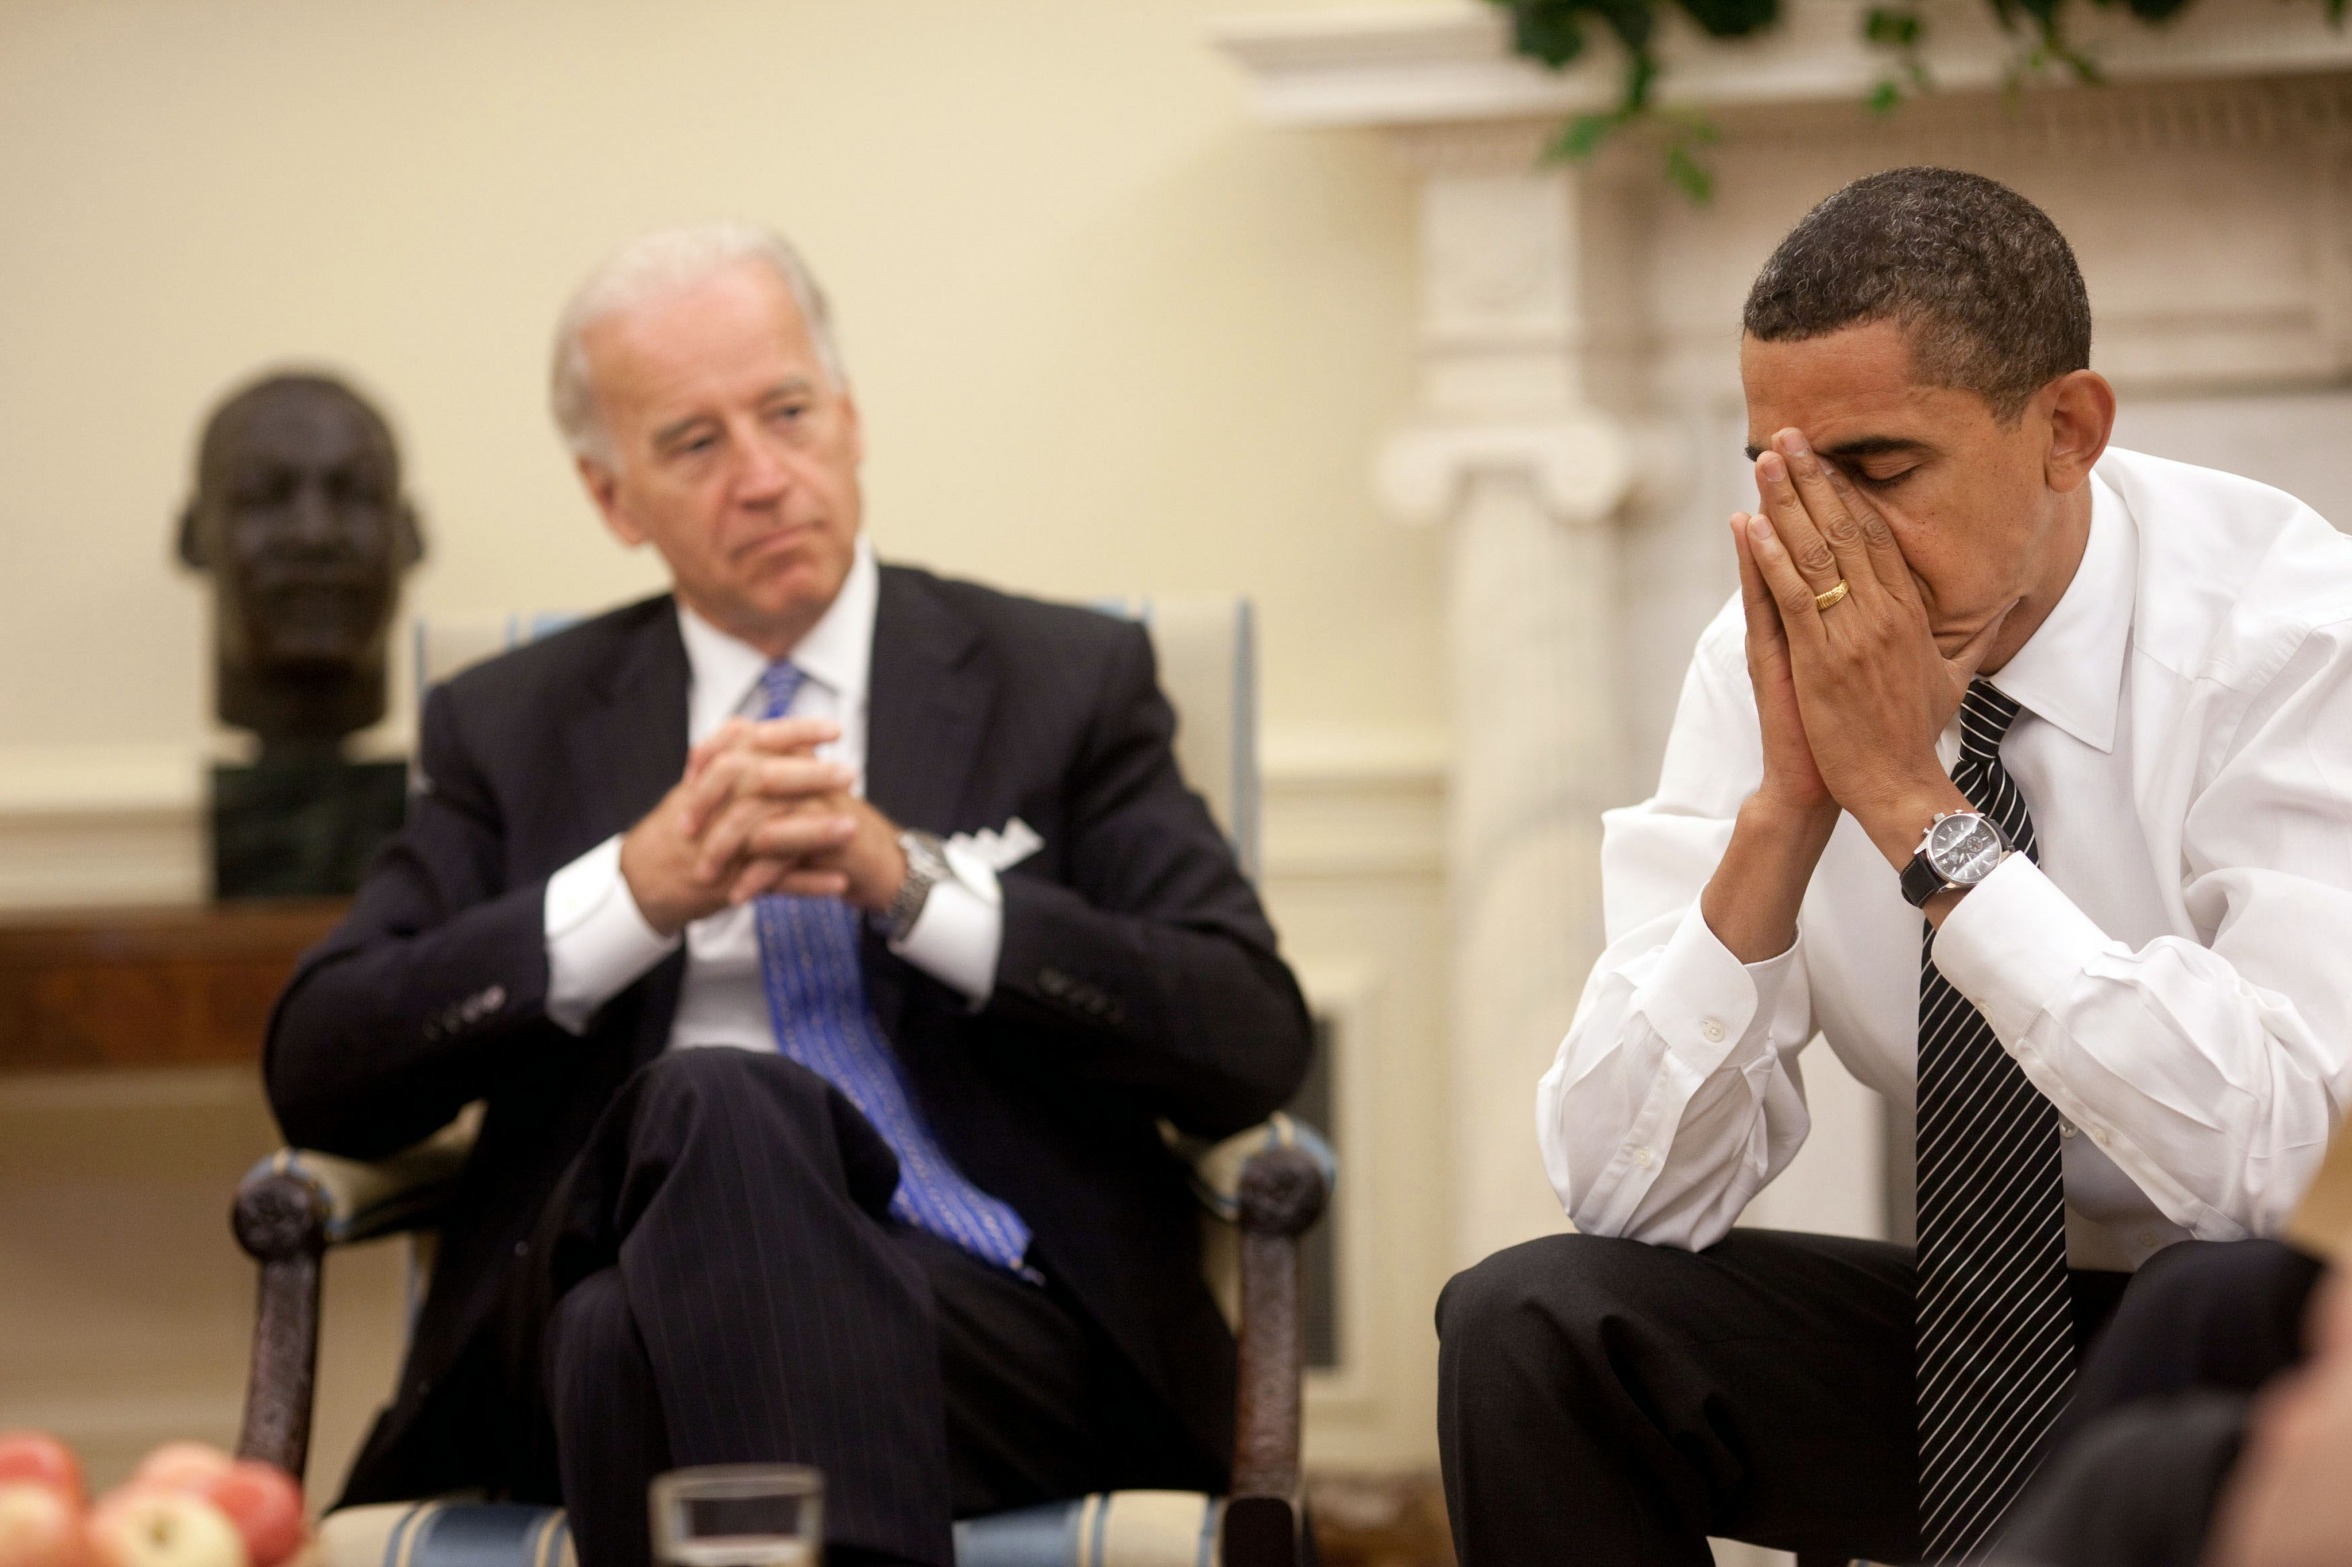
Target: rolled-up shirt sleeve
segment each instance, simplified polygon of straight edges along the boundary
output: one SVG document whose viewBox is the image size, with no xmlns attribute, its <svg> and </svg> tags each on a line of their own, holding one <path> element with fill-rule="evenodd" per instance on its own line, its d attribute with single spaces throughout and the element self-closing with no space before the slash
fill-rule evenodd
<svg viewBox="0 0 2352 1567">
<path fill-rule="evenodd" d="M 1792 1159 L 1810 1127 L 1794 1055 L 1814 1032 L 1801 933 L 1787 953 L 1743 966 L 1705 923 L 1698 900 L 1728 844 L 1736 811 L 1761 778 L 1761 740 L 1745 674 L 1736 599 L 1703 635 L 1686 680 L 1655 796 L 1641 806 L 1605 813 L 1602 863 L 1609 943 L 1587 982 L 1574 1023 L 1537 1090 L 1537 1131 L 1546 1169 L 1566 1213 L 1581 1231 L 1699 1250 L 1723 1238 L 1750 1199 Z"/>
<path fill-rule="evenodd" d="M 2203 1240 L 2276 1233 L 2315 1174 L 2352 1088 L 2352 829 L 2341 808 L 2352 765 L 2352 661 L 2323 633 L 2254 701 L 2233 749 L 2194 786 L 2178 844 L 2184 909 L 2205 940 L 2167 934 L 2135 947 L 2111 937 L 2024 855 L 2012 855 L 1957 905 L 1939 929 L 1932 954 L 1939 970 L 1979 1008 L 2026 1075 L 2141 1188 L 2167 1217 Z"/>
<path fill-rule="evenodd" d="M 1613 944 L 1593 973 L 1576 1023 L 1538 1089 L 1538 1133 L 1548 1173 L 1570 1219 L 1585 1233 L 1618 1236 L 1697 1250 L 1722 1239 L 1757 1192 L 1792 1159 L 1810 1126 L 1792 1056 L 1811 1034 L 1800 943 L 1762 963 L 1743 965 L 1715 938 L 1694 900 L 1659 938 L 1657 927 L 1639 929 Z"/>
</svg>

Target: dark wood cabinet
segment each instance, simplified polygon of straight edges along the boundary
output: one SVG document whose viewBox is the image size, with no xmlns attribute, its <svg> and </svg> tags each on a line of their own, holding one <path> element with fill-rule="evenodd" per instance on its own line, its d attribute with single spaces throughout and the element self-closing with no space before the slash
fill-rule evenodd
<svg viewBox="0 0 2352 1567">
<path fill-rule="evenodd" d="M 0 1072 L 258 1063 L 267 1017 L 299 954 L 326 934 L 349 906 L 336 899 L 275 901 L 179 907 L 0 913 Z"/>
</svg>

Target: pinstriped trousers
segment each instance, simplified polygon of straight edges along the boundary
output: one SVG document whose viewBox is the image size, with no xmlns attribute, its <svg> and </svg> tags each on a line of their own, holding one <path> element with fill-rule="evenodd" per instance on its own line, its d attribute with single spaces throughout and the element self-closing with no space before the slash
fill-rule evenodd
<svg viewBox="0 0 2352 1567">
<path fill-rule="evenodd" d="M 826 1533 L 836 1561 L 885 1558 L 949 1567 L 951 1517 L 1121 1485 L 1202 1486 L 1216 1477 L 1172 1415 L 1057 1284 L 1035 1285 L 887 1218 L 897 1161 L 875 1131 L 831 1084 L 784 1057 L 719 1047 L 667 1053 L 622 1087 L 550 1210 L 546 1306 L 536 1354 L 563 1492 L 584 1567 L 638 1567 L 648 1559 L 646 1481 L 668 1467 L 780 1460 L 812 1464 L 826 1473 Z"/>
</svg>

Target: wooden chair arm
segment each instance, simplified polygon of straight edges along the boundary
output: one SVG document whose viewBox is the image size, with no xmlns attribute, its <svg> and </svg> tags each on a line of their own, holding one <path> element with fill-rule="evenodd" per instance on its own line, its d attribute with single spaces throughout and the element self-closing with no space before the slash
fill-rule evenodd
<svg viewBox="0 0 2352 1567">
<path fill-rule="evenodd" d="M 231 1222 L 239 1243 L 259 1264 L 258 1300 L 248 1390 L 237 1454 L 271 1463 L 300 1480 L 306 1464 L 315 1391 L 320 1312 L 321 1261 L 327 1242 L 327 1202 L 317 1186 L 295 1173 L 265 1169 L 247 1177 L 236 1196 Z"/>
<path fill-rule="evenodd" d="M 481 1108 L 472 1105 L 446 1128 L 384 1160 L 367 1162 L 284 1148 L 251 1170 L 238 1188 L 231 1221 L 240 1245 L 260 1266 L 254 1342 L 238 1454 L 272 1463 L 300 1480 L 305 1470 L 315 1393 L 323 1252 L 328 1248 L 419 1227 L 428 1221 L 457 1184 L 478 1133 Z"/>
<path fill-rule="evenodd" d="M 1330 1183 L 1323 1160 L 1302 1146 L 1261 1148 L 1245 1164 L 1239 1188 L 1242 1320 L 1233 1483 L 1222 1524 L 1223 1567 L 1293 1567 L 1309 1554 L 1304 1541 L 1301 1454 L 1303 1350 L 1301 1236 L 1318 1220 L 1328 1202 Z"/>
</svg>

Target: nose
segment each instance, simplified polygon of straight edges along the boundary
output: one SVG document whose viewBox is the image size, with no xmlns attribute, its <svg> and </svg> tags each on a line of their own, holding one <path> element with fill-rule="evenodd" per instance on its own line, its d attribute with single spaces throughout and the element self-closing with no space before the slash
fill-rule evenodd
<svg viewBox="0 0 2352 1567">
<path fill-rule="evenodd" d="M 315 553 L 329 550 L 336 540 L 337 526 L 335 507 L 324 483 L 314 478 L 301 484 L 296 490 L 291 509 L 291 537 L 304 551 Z"/>
<path fill-rule="evenodd" d="M 754 428 L 735 444 L 741 456 L 735 477 L 734 488 L 737 500 L 746 505 L 759 506 L 778 500 L 791 488 L 792 474 L 790 466 L 763 431 Z"/>
</svg>

